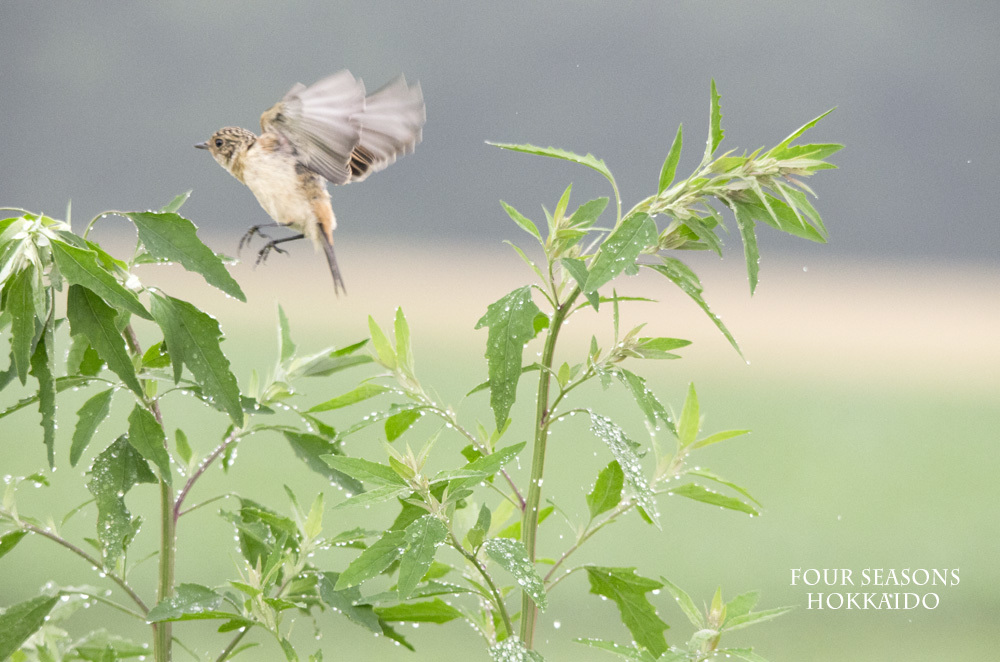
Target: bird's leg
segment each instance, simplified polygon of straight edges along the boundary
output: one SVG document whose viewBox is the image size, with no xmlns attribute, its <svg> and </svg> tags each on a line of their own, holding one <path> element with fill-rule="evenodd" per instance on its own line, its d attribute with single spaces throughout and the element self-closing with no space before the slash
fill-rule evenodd
<svg viewBox="0 0 1000 662">
<path fill-rule="evenodd" d="M 243 236 L 238 243 L 238 255 L 244 247 L 248 245 L 254 236 L 257 235 L 269 240 L 270 237 L 261 232 L 261 228 L 282 227 L 277 223 L 269 223 L 252 226 Z"/>
<path fill-rule="evenodd" d="M 258 253 L 258 257 L 255 264 L 258 265 L 266 260 L 267 257 L 270 253 L 273 250 L 279 253 L 288 253 L 277 245 L 289 241 L 299 240 L 304 238 L 304 233 L 280 239 L 268 241 Z"/>
</svg>

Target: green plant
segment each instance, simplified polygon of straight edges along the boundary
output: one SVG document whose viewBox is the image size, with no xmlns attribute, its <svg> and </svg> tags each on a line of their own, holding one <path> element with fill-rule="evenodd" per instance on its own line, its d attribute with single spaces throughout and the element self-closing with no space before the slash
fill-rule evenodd
<svg viewBox="0 0 1000 662">
<path fill-rule="evenodd" d="M 756 222 L 817 242 L 826 232 L 800 178 L 825 168 L 839 144 L 792 145 L 819 117 L 768 151 L 715 157 L 722 135 L 719 96 L 712 82 L 708 147 L 694 174 L 676 182 L 683 133 L 679 128 L 654 193 L 623 214 L 616 181 L 602 160 L 552 148 L 504 144 L 498 147 L 575 162 L 601 173 L 611 184 L 614 200 L 612 227 L 598 227 L 610 199 L 590 200 L 570 212 L 570 186 L 546 217 L 547 232 L 504 202 L 509 217 L 539 243 L 542 261 L 513 246 L 538 279 L 490 304 L 476 328 L 486 328 L 487 379 L 468 395 L 489 392 L 492 421 L 471 424 L 421 383 L 416 371 L 407 319 L 397 308 L 390 335 L 369 317 L 370 340 L 299 357 L 284 313 L 279 309 L 279 352 L 271 375 L 253 376 L 242 394 L 221 347 L 218 323 L 193 305 L 141 284 L 135 267 L 158 261 L 176 261 L 233 297 L 244 298 L 219 257 L 198 241 L 191 223 L 176 213 L 186 195 L 157 212 L 119 212 L 137 227 L 139 242 L 132 259 L 119 261 L 65 223 L 25 212 L 0 222 L 0 282 L 3 286 L 3 328 L 10 327 L 11 359 L 0 386 L 35 377 L 38 391 L 0 413 L 0 418 L 37 402 L 49 464 L 55 465 L 55 400 L 59 391 L 88 385 L 100 388 L 78 411 L 69 464 L 77 464 L 119 392 L 132 394 L 127 430 L 96 457 L 88 475 L 98 525 L 92 553 L 62 537 L 56 524 L 20 513 L 18 487 L 50 480 L 44 474 L 8 479 L 1 515 L 0 557 L 30 534 L 42 535 L 98 567 L 120 593 L 112 596 L 86 587 L 57 588 L 0 613 L 0 655 L 19 659 L 118 659 L 147 653 L 145 647 L 100 631 L 75 641 L 54 624 L 85 601 L 98 602 L 151 624 L 154 659 L 170 660 L 175 621 L 215 619 L 229 639 L 218 660 L 234 657 L 254 628 L 271 633 L 289 661 L 299 659 L 287 634 L 294 618 L 330 608 L 369 630 L 410 646 L 392 624 L 465 620 L 481 635 L 494 660 L 537 660 L 535 622 L 549 592 L 569 578 L 586 576 L 590 592 L 613 601 L 635 644 L 628 647 L 597 638 L 580 642 L 631 660 L 703 660 L 719 654 L 754 662 L 763 659 L 749 648 L 719 648 L 722 634 L 778 616 L 785 608 L 755 612 L 757 593 L 745 593 L 725 602 L 719 590 L 703 614 L 685 592 L 665 578 L 652 579 L 622 565 L 572 565 L 582 544 L 632 511 L 652 526 L 662 526 L 656 498 L 668 493 L 755 516 L 759 505 L 743 487 L 689 462 L 700 448 L 743 435 L 745 429 L 702 434 L 701 406 L 692 384 L 678 415 L 661 403 L 631 366 L 638 361 L 676 359 L 688 340 L 643 334 L 644 325 L 621 329 L 620 305 L 651 300 L 607 291 L 613 281 L 647 267 L 693 298 L 739 353 L 737 342 L 703 299 L 700 280 L 672 251 L 721 249 L 722 216 L 711 200 L 731 209 L 742 238 L 751 292 L 757 284 Z M 350 494 L 329 510 L 321 493 L 304 509 L 289 488 L 290 517 L 243 496 L 236 511 L 221 511 L 237 533 L 242 558 L 236 578 L 213 587 L 177 581 L 174 575 L 178 520 L 197 506 L 184 507 L 191 488 L 216 460 L 228 465 L 240 440 L 259 432 L 279 432 L 307 465 Z M 547 446 L 579 415 L 610 456 L 576 513 L 542 502 Z M 155 601 L 142 598 L 130 584 L 128 549 L 139 527 L 125 504 L 125 493 L 140 483 L 157 483 L 161 496 L 158 589 Z M 168 397 L 201 399 L 229 418 L 228 430 L 214 448 L 198 458 L 180 428 L 169 443 L 170 424 L 160 405 Z M 630 393 L 647 431 L 648 444 L 635 441 L 626 423 L 566 399 L 590 382 Z M 367 364 L 380 369 L 343 394 L 307 407 L 299 404 L 294 384 L 307 377 L 322 377 Z M 609 319 L 603 341 L 595 334 L 574 361 L 563 360 L 559 336 L 569 319 L 588 307 Z M 697 630 L 686 643 L 669 644 L 650 594 L 669 592 Z M 350 507 L 372 507 L 395 518 L 380 529 L 355 528 L 325 537 L 323 524 Z M 529 373 L 538 380 L 526 440 L 506 441 L 519 433 L 512 423 L 520 380 Z M 344 454 L 344 441 L 377 425 L 385 436 L 383 462 Z M 538 527 L 561 517 L 571 525 L 574 539 L 563 548 L 539 553 Z M 54 349 L 66 326 L 56 312 L 56 296 L 65 286 L 70 349 L 64 375 L 58 376 Z M 344 546 L 362 550 L 340 572 L 324 570 L 312 555 L 318 550 Z M 324 417 L 369 399 L 381 405 L 336 430 Z M 144 351 L 131 321 L 142 319 L 155 341 Z M 524 347 L 535 340 L 542 345 L 538 361 L 524 361 Z M 557 479 L 587 485 L 592 478 L 567 469 Z M 530 457 L 527 482 L 512 462 Z M 450 468 L 432 470 L 443 458 Z"/>
</svg>

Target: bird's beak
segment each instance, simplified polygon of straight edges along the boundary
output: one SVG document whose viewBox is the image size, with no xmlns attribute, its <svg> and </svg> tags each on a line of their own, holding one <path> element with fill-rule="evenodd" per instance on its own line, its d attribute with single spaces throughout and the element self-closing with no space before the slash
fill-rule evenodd
<svg viewBox="0 0 1000 662">
<path fill-rule="evenodd" d="M 202 149 L 209 149 L 209 146 L 207 142 L 202 142 L 194 145 L 195 148 Z"/>
</svg>

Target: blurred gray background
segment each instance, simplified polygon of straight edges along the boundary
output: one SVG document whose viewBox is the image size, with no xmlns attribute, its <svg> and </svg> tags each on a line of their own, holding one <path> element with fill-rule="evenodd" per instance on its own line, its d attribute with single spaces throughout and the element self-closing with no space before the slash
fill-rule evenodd
<svg viewBox="0 0 1000 662">
<path fill-rule="evenodd" d="M 267 220 L 253 198 L 204 154 L 191 147 L 225 124 L 258 129 L 258 116 L 298 80 L 306 84 L 346 66 L 373 90 L 400 72 L 423 85 L 428 111 L 424 142 L 415 154 L 364 184 L 334 191 L 342 241 L 455 237 L 496 242 L 509 235 L 509 224 L 496 201 L 502 198 L 537 218 L 541 199 L 551 206 L 571 179 L 580 195 L 606 195 L 606 187 L 596 173 L 488 147 L 485 140 L 547 144 L 604 158 L 618 179 L 626 207 L 650 192 L 678 122 L 686 127 L 686 148 L 679 172 L 688 172 L 700 156 L 707 127 L 709 80 L 714 77 L 722 94 L 724 149 L 750 150 L 777 142 L 799 125 L 834 106 L 839 108 L 812 132 L 813 140 L 843 142 L 848 148 L 833 158 L 842 170 L 821 176 L 819 207 L 832 232 L 831 247 L 818 247 L 764 232 L 761 252 L 768 257 L 791 251 L 845 257 L 994 260 L 998 246 L 996 178 L 1000 7 L 993 1 L 943 3 L 926 1 L 704 2 L 281 2 L 7 2 L 0 11 L 0 112 L 4 126 L 0 155 L 0 202 L 62 217 L 69 198 L 78 224 L 105 208 L 156 208 L 184 190 L 195 189 L 185 213 L 207 232 L 224 232 L 215 247 L 230 252 L 245 226 Z"/>
</svg>

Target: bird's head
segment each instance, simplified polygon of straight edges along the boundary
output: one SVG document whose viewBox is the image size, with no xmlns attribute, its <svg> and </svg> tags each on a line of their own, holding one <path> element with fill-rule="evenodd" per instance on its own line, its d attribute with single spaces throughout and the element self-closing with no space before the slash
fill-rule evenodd
<svg viewBox="0 0 1000 662">
<path fill-rule="evenodd" d="M 195 148 L 207 149 L 218 163 L 235 175 L 234 168 L 239 171 L 237 160 L 256 140 L 256 136 L 251 131 L 238 127 L 224 127 L 214 133 L 208 141 L 196 144 Z"/>
</svg>

